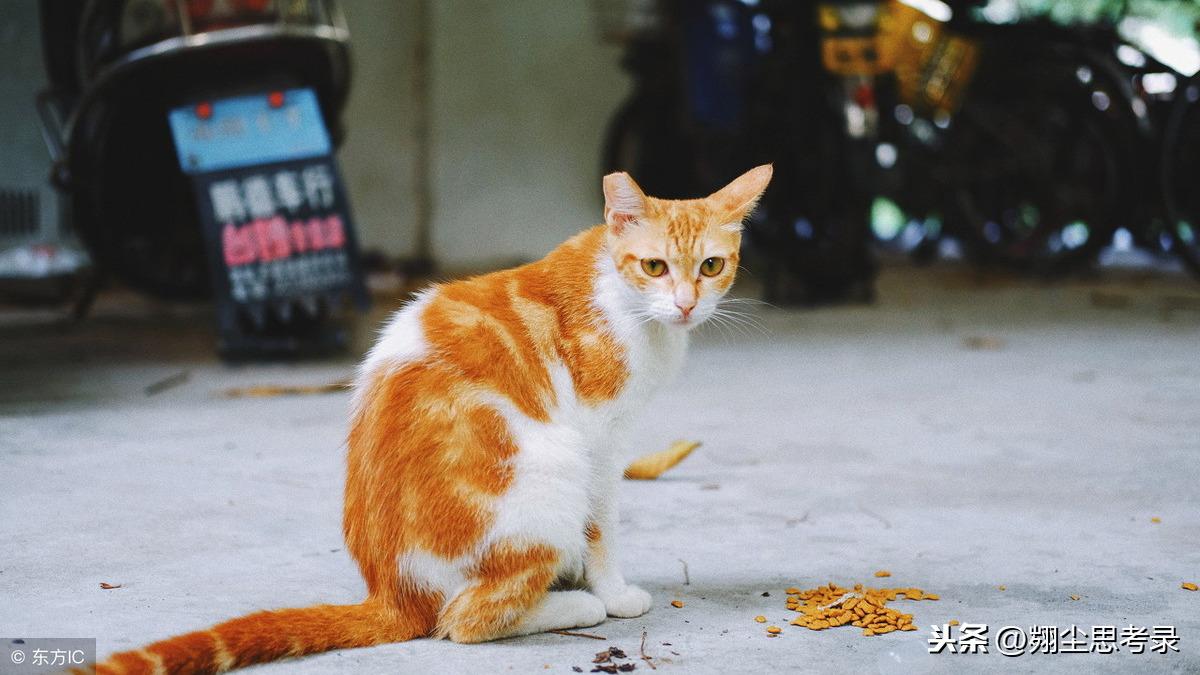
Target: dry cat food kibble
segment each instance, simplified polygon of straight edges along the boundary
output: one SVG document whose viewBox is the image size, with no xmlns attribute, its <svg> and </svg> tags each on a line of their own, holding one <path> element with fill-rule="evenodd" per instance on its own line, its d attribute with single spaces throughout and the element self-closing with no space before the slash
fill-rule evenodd
<svg viewBox="0 0 1200 675">
<path fill-rule="evenodd" d="M 880 635 L 896 631 L 914 631 L 918 629 L 912 622 L 913 616 L 888 607 L 887 603 L 901 596 L 910 600 L 939 600 L 939 595 L 929 594 L 917 588 L 901 588 L 885 589 L 867 588 L 857 583 L 851 590 L 831 583 L 811 590 L 802 590 L 792 587 L 787 589 L 787 608 L 801 613 L 789 623 L 815 631 L 846 625 L 862 628 L 864 635 Z"/>
<path fill-rule="evenodd" d="M 1200 590 L 1200 586 L 1197 586 L 1197 584 L 1190 582 L 1182 582 L 1181 587 L 1182 589 L 1190 591 L 1195 591 Z"/>
<path fill-rule="evenodd" d="M 678 600 L 674 600 L 670 603 L 673 607 L 677 608 L 681 608 L 684 607 L 684 603 L 682 601 Z"/>
</svg>

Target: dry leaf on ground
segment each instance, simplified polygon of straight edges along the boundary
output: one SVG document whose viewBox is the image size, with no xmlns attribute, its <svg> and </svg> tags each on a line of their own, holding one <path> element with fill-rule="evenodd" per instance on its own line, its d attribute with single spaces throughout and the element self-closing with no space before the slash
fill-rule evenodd
<svg viewBox="0 0 1200 675">
<path fill-rule="evenodd" d="M 624 478 L 634 480 L 652 480 L 658 478 L 665 472 L 679 463 L 700 446 L 700 442 L 679 440 L 673 443 L 668 449 L 640 457 L 629 464 L 625 470 Z"/>
</svg>

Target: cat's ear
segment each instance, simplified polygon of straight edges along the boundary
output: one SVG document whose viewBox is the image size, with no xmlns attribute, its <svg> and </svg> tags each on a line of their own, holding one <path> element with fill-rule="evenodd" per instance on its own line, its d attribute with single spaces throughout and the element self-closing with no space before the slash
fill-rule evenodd
<svg viewBox="0 0 1200 675">
<path fill-rule="evenodd" d="M 769 164 L 764 164 L 750 170 L 740 176 L 719 191 L 710 195 L 707 199 L 725 212 L 731 215 L 734 222 L 740 225 L 741 221 L 752 212 L 762 194 L 768 185 L 773 174 L 773 166 Z"/>
<path fill-rule="evenodd" d="M 646 197 L 642 190 L 626 172 L 617 172 L 606 175 L 603 180 L 603 189 L 605 200 L 604 216 L 606 222 L 614 234 L 619 236 L 628 225 L 645 215 Z"/>
</svg>

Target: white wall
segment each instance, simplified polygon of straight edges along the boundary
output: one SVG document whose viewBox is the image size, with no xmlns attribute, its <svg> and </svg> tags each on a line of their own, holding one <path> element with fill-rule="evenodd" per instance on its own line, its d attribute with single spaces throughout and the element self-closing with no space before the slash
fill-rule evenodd
<svg viewBox="0 0 1200 675">
<path fill-rule="evenodd" d="M 628 90 L 628 78 L 618 69 L 619 48 L 598 42 L 587 0 L 431 0 L 430 71 L 434 256 L 444 269 L 483 267 L 538 257 L 572 234 L 600 220 L 600 143 L 608 118 Z M 358 71 L 347 120 L 350 135 L 341 155 L 365 246 L 402 256 L 413 251 L 411 99 L 407 65 L 411 56 L 411 1 L 348 0 L 344 5 L 354 41 Z"/>
</svg>

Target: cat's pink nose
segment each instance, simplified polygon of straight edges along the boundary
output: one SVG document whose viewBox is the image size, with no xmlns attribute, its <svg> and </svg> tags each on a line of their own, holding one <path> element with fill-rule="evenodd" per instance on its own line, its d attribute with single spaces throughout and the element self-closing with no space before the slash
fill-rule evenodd
<svg viewBox="0 0 1200 675">
<path fill-rule="evenodd" d="M 682 313 L 684 319 L 687 319 L 697 303 L 694 301 L 686 301 L 682 302 L 676 299 L 675 305 Z"/>
</svg>

